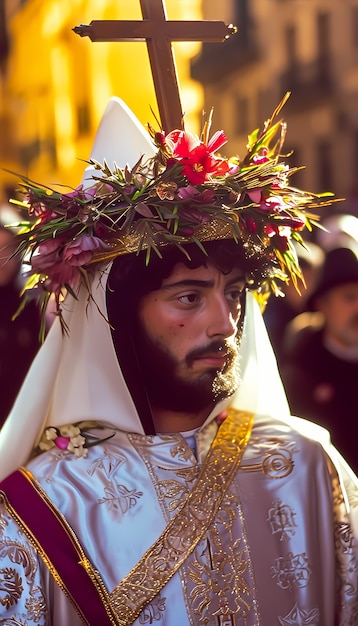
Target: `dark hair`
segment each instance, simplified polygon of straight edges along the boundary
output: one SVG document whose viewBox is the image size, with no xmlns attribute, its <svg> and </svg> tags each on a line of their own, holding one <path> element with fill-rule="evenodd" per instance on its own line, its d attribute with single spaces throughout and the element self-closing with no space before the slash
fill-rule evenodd
<svg viewBox="0 0 358 626">
<path fill-rule="evenodd" d="M 150 262 L 146 264 L 146 251 L 142 252 L 138 255 L 132 254 L 118 257 L 114 260 L 108 281 L 108 290 L 107 303 L 110 309 L 114 301 L 123 300 L 129 315 L 133 314 L 140 299 L 145 295 L 160 288 L 162 281 L 170 275 L 175 265 L 180 262 L 193 269 L 204 265 L 209 261 L 217 267 L 223 274 L 227 274 L 235 267 L 240 267 L 243 271 L 249 288 L 257 288 L 260 284 L 269 274 L 272 266 L 267 259 L 258 256 L 246 257 L 243 247 L 233 240 L 208 241 L 202 249 L 195 243 L 188 245 L 181 249 L 175 246 L 161 249 L 160 258 L 155 252 L 151 253 Z"/>
</svg>

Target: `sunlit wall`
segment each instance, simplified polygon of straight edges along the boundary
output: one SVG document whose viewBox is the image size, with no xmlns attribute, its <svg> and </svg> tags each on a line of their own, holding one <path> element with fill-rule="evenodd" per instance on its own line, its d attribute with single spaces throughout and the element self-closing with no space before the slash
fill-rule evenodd
<svg viewBox="0 0 358 626">
<path fill-rule="evenodd" d="M 48 184 L 61 183 L 72 186 L 79 184 L 85 164 L 80 160 L 88 158 L 98 124 L 110 97 L 115 95 L 124 99 L 143 124 L 149 122 L 156 125 L 152 109 L 157 115 L 157 108 L 146 44 L 134 42 L 118 43 L 92 43 L 88 37 L 81 38 L 71 30 L 76 25 L 87 24 L 96 19 L 142 19 L 139 0 L 73 0 L 69 3 L 58 0 L 28 0 L 17 7 L 11 1 L 8 6 L 8 23 L 11 51 L 7 64 L 6 74 L 2 76 L 0 114 L 6 121 L 6 130 L 0 138 L 0 167 L 11 169 Z M 190 79 L 189 59 L 198 52 L 200 43 L 175 43 L 174 47 L 186 127 L 196 131 L 202 104 L 202 91 L 199 84 Z M 166 0 L 167 19 L 201 19 L 200 0 Z M 0 198 L 3 202 L 8 188 L 15 181 L 3 171 L 0 175 Z"/>
</svg>

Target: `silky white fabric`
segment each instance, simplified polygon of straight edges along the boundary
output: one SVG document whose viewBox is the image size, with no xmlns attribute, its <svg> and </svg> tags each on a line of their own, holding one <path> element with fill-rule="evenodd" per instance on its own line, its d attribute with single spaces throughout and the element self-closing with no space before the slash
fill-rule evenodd
<svg viewBox="0 0 358 626">
<path fill-rule="evenodd" d="M 150 138 L 149 134 L 123 100 L 117 97 L 112 97 L 109 101 L 100 123 L 91 152 L 91 158 L 103 164 L 104 158 L 111 169 L 115 163 L 120 167 L 127 165 L 133 166 L 142 155 L 145 160 L 154 155 L 156 150 L 154 145 Z M 92 173 L 99 175 L 99 171 L 94 172 L 94 167 L 90 165 L 86 168 L 82 180 L 83 187 L 87 187 L 93 184 Z"/>
<path fill-rule="evenodd" d="M 355 626 L 358 618 L 357 547 L 350 525 L 357 512 L 357 485 L 347 474 L 336 455 L 337 468 L 346 481 L 340 483 L 317 438 L 325 443 L 327 451 L 334 454 L 325 431 L 302 420 L 283 420 L 256 414 L 252 434 L 241 465 L 205 538 L 156 598 L 144 608 L 134 625 L 157 623 L 161 626 L 217 626 L 223 624 L 242 626 L 260 626 L 312 624 L 316 626 Z M 198 461 L 181 435 L 148 436 L 117 431 L 110 427 L 95 431 L 100 438 L 115 433 L 113 438 L 89 450 L 88 458 L 75 459 L 72 454 L 54 448 L 28 463 L 30 470 L 70 523 L 94 566 L 100 573 L 108 591 L 112 591 L 159 535 L 186 497 L 217 428 L 216 422 L 212 421 L 197 432 Z M 0 621 L 26 619 L 27 626 L 63 625 L 79 626 L 82 622 L 7 513 L 0 507 L 0 539 L 1 567 L 8 572 L 8 581 L 14 581 L 13 590 L 17 591 L 15 571 L 22 582 L 17 602 L 6 608 L 0 604 Z M 231 611 L 236 619 L 227 617 Z"/>
</svg>

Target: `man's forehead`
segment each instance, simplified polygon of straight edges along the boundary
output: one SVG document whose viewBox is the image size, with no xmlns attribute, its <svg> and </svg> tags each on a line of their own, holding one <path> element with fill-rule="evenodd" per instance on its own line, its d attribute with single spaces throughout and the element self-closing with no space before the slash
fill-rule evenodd
<svg viewBox="0 0 358 626">
<path fill-rule="evenodd" d="M 352 293 L 357 294 L 358 292 L 358 282 L 354 281 L 348 281 L 346 282 L 336 286 L 331 289 L 331 293 L 340 295 L 343 294 Z"/>
<path fill-rule="evenodd" d="M 243 269 L 237 266 L 233 267 L 230 271 L 224 273 L 213 263 L 209 259 L 206 263 L 194 268 L 189 267 L 183 262 L 179 262 L 174 266 L 172 271 L 167 278 L 164 279 L 162 285 L 164 286 L 169 284 L 196 280 L 203 281 L 209 281 L 218 276 L 224 276 L 229 281 L 233 279 L 236 280 L 245 280 L 244 272 Z"/>
</svg>

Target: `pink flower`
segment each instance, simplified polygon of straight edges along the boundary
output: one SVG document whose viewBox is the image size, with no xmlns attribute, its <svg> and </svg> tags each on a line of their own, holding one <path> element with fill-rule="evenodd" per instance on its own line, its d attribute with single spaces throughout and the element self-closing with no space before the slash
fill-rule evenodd
<svg viewBox="0 0 358 626">
<path fill-rule="evenodd" d="M 266 200 L 262 203 L 263 207 L 265 207 L 274 213 L 278 213 L 286 209 L 288 207 L 287 206 L 282 197 L 278 195 L 279 196 L 271 196 L 265 199 Z"/>
<path fill-rule="evenodd" d="M 35 273 L 47 273 L 47 270 L 62 261 L 61 252 L 63 244 L 62 240 L 59 238 L 51 238 L 39 244 L 31 258 L 31 262 L 32 268 Z"/>
<path fill-rule="evenodd" d="M 268 149 L 265 147 L 264 147 L 260 149 L 259 153 L 254 155 L 253 158 L 253 162 L 256 164 L 263 164 L 269 161 L 268 153 Z"/>
<path fill-rule="evenodd" d="M 89 262 L 92 259 L 94 251 L 100 249 L 108 249 L 108 245 L 106 244 L 100 239 L 98 237 L 85 235 L 81 235 L 64 246 L 63 253 L 63 260 L 68 262 L 71 266 L 82 266 Z"/>
<path fill-rule="evenodd" d="M 214 190 L 206 189 L 202 192 L 192 185 L 179 188 L 178 195 L 180 199 L 194 202 L 198 204 L 214 204 L 215 200 L 215 194 Z"/>
<path fill-rule="evenodd" d="M 256 204 L 259 204 L 261 200 L 262 189 L 260 188 L 255 188 L 253 189 L 247 190 L 247 194 L 252 202 Z"/>
<path fill-rule="evenodd" d="M 80 274 L 78 268 L 73 266 L 68 263 L 59 263 L 55 265 L 48 271 L 46 280 L 44 281 L 43 286 L 49 293 L 60 294 L 63 288 L 69 285 L 73 289 L 76 285 L 80 277 Z"/>
<path fill-rule="evenodd" d="M 54 441 L 55 445 L 59 448 L 63 450 L 65 450 L 67 449 L 70 442 L 70 437 L 66 437 L 58 436 Z"/>
<path fill-rule="evenodd" d="M 108 236 L 109 232 L 108 228 L 102 223 L 101 222 L 97 222 L 94 226 L 95 235 L 101 239 L 102 239 Z"/>
<path fill-rule="evenodd" d="M 288 207 L 281 196 L 270 196 L 268 197 L 262 197 L 260 202 L 258 202 L 259 206 L 258 209 L 262 212 L 269 214 L 270 213 L 278 214 L 285 211 Z"/>
<path fill-rule="evenodd" d="M 190 208 L 183 206 L 179 206 L 178 212 L 182 220 L 186 220 L 192 224 L 199 225 L 208 222 L 213 218 L 210 214 L 202 212 L 195 210 L 191 207 Z"/>
<path fill-rule="evenodd" d="M 95 195 L 97 191 L 97 186 L 95 185 L 84 189 L 82 184 L 81 184 L 71 192 L 66 193 L 62 195 L 62 201 L 65 206 L 68 200 L 70 202 L 74 200 L 88 201 L 92 200 Z"/>
</svg>

